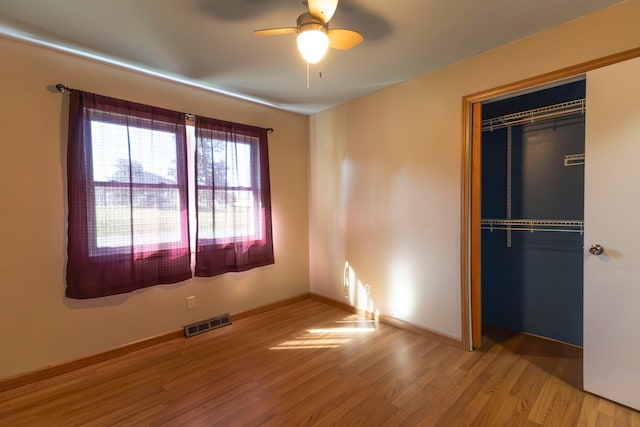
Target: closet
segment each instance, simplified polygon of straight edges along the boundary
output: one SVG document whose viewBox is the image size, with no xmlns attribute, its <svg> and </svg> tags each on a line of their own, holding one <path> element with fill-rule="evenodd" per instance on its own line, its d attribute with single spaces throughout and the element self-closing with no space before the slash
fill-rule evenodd
<svg viewBox="0 0 640 427">
<path fill-rule="evenodd" d="M 481 225 L 482 319 L 483 323 L 541 336 L 580 346 L 582 346 L 583 288 L 584 174 L 585 83 L 583 79 L 551 88 L 506 99 L 484 103 L 482 109 L 482 218 Z"/>
</svg>

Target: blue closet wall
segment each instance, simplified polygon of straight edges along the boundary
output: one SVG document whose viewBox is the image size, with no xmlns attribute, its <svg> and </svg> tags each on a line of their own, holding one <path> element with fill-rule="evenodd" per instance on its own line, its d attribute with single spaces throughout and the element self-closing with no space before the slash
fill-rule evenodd
<svg viewBox="0 0 640 427">
<path fill-rule="evenodd" d="M 511 231 L 511 247 L 507 247 L 507 231 L 482 230 L 482 322 L 542 336 L 582 346 L 583 276 L 583 237 L 580 233 Z M 584 166 L 564 166 L 564 155 L 584 153 L 584 115 L 576 115 L 512 127 L 512 218 L 583 220 L 584 194 Z M 482 218 L 506 219 L 507 128 L 493 131 L 484 131 L 482 137 Z M 483 119 L 490 118 L 585 97 L 585 83 L 581 81 L 558 87 L 483 105 Z"/>
</svg>

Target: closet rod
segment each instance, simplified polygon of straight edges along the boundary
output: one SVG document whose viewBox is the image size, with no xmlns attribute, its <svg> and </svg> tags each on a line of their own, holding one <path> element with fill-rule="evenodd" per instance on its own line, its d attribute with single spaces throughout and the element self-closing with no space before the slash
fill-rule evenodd
<svg viewBox="0 0 640 427">
<path fill-rule="evenodd" d="M 586 107 L 586 99 L 583 98 L 575 100 L 552 105 L 487 119 L 482 121 L 482 131 L 492 131 L 507 127 L 525 123 L 533 123 L 537 120 L 549 119 L 559 117 L 577 114 L 584 114 Z"/>
</svg>

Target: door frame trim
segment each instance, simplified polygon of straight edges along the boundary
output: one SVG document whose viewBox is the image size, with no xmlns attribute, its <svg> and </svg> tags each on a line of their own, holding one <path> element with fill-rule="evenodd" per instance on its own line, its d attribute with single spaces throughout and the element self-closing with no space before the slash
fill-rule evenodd
<svg viewBox="0 0 640 427">
<path fill-rule="evenodd" d="M 640 56 L 640 47 L 632 49 L 522 80 L 462 97 L 462 177 L 461 248 L 461 283 L 462 345 L 465 350 L 470 350 L 481 345 L 481 277 L 480 228 L 481 213 L 479 208 L 481 197 L 481 155 L 481 140 L 475 131 L 474 121 L 478 123 L 481 109 L 481 102 L 504 95 L 580 75 L 590 71 Z"/>
</svg>

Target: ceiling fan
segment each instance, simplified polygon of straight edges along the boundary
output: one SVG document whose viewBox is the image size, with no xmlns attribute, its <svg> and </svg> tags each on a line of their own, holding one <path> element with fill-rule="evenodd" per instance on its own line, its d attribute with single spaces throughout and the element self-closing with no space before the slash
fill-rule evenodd
<svg viewBox="0 0 640 427">
<path fill-rule="evenodd" d="M 257 35 L 276 35 L 298 33 L 297 39 L 298 49 L 305 60 L 309 63 L 314 64 L 321 60 L 329 47 L 341 50 L 351 49 L 363 41 L 363 36 L 356 31 L 345 29 L 329 29 L 329 22 L 337 8 L 338 0 L 308 0 L 309 11 L 300 15 L 297 19 L 297 26 L 280 28 L 264 29 L 253 31 Z"/>
</svg>

